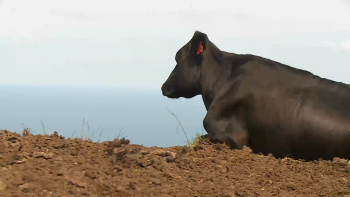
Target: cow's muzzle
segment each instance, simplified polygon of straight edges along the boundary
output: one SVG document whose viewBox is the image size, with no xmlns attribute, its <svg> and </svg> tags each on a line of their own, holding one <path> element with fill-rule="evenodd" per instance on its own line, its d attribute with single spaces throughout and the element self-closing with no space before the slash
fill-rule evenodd
<svg viewBox="0 0 350 197">
<path fill-rule="evenodd" d="M 164 85 L 163 83 L 162 89 L 161 87 L 162 93 L 163 95 L 170 98 L 174 98 L 175 89 L 171 87 L 167 86 L 166 82 Z"/>
</svg>

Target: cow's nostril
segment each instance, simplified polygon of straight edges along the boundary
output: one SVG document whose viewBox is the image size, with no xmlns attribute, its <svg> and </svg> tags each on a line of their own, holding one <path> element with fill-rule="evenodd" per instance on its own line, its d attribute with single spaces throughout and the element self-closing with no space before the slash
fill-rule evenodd
<svg viewBox="0 0 350 197">
<path fill-rule="evenodd" d="M 175 91 L 175 89 L 171 88 L 169 89 L 165 89 L 163 90 L 163 94 L 164 96 L 168 96 L 168 97 L 172 95 L 173 95 L 173 94 Z"/>
<path fill-rule="evenodd" d="M 170 86 L 166 83 L 163 84 L 161 89 L 164 96 L 170 97 L 174 94 L 175 90 L 174 88 Z"/>
</svg>

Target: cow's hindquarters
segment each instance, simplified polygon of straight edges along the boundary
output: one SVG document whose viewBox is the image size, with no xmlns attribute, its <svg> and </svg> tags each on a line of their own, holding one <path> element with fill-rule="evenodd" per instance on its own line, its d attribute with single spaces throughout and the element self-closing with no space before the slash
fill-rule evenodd
<svg viewBox="0 0 350 197">
<path fill-rule="evenodd" d="M 344 99 L 335 94 L 331 94 L 325 90 L 320 90 L 316 88 L 293 88 L 284 90 L 266 91 L 264 94 L 256 95 L 253 103 L 251 103 L 246 117 L 247 124 L 247 128 L 250 138 L 250 146 L 253 152 L 266 154 L 270 153 L 277 157 L 283 157 L 288 156 L 296 159 L 315 160 L 320 158 L 327 159 L 332 159 L 336 157 L 350 158 L 350 123 L 346 120 L 350 119 L 350 108 L 347 109 L 346 105 L 347 99 Z"/>
</svg>

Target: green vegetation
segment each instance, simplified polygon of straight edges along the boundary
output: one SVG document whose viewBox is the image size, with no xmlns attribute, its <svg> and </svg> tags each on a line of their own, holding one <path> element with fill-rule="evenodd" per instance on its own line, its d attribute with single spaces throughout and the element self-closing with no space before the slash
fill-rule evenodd
<svg viewBox="0 0 350 197">
<path fill-rule="evenodd" d="M 198 145 L 199 145 L 202 140 L 204 139 L 203 134 L 204 133 L 200 134 L 198 131 L 195 136 L 192 140 L 192 142 L 190 142 L 189 147 L 191 149 L 192 149 Z"/>
<path fill-rule="evenodd" d="M 198 131 L 195 136 L 192 140 L 192 141 L 189 140 L 187 136 L 187 134 L 182 125 L 181 124 L 181 123 L 174 113 L 172 112 L 167 108 L 166 108 L 176 119 L 179 126 L 180 124 L 181 129 L 182 129 L 187 141 L 187 145 L 191 150 L 198 145 L 201 141 L 202 139 L 203 141 L 203 130 L 201 135 Z"/>
<path fill-rule="evenodd" d="M 174 116 L 177 121 L 177 126 L 180 126 L 185 136 L 186 140 L 186 146 L 192 150 L 194 148 L 204 139 L 203 135 L 203 131 L 202 129 L 202 133 L 198 132 L 195 135 L 192 139 L 193 140 L 189 140 L 187 134 L 177 116 L 167 108 L 168 111 Z M 94 137 L 95 130 L 92 130 L 91 136 L 90 133 L 90 127 L 88 122 L 85 122 L 85 118 L 83 118 L 83 122 L 82 123 L 80 137 L 78 133 L 77 134 L 75 129 L 71 136 L 71 139 L 78 138 L 79 138 L 85 141 L 93 141 Z M 28 127 L 24 127 L 24 126 L 23 122 L 23 128 L 22 135 L 29 135 L 33 133 L 35 131 L 33 131 Z M 44 124 L 42 120 L 41 121 L 42 128 L 44 132 L 44 135 L 50 135 L 54 133 L 54 131 L 52 131 L 48 133 L 46 132 Z M 99 132 L 99 136 L 97 141 L 98 143 L 100 142 L 100 138 L 103 131 L 103 129 L 99 126 L 96 132 Z M 123 128 L 121 128 L 117 136 L 117 133 L 115 133 L 115 138 L 120 139 L 122 132 Z M 106 140 L 109 141 L 109 135 Z M 87 130 L 86 128 L 87 125 Z"/>
</svg>

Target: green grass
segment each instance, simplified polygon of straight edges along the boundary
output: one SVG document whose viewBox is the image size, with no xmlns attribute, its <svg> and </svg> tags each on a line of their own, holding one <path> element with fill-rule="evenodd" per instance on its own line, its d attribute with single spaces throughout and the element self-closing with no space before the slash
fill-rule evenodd
<svg viewBox="0 0 350 197">
<path fill-rule="evenodd" d="M 191 150 L 201 142 L 202 139 L 203 141 L 203 130 L 201 135 L 198 131 L 196 134 L 194 138 L 192 138 L 192 141 L 189 140 L 187 136 L 187 134 L 178 118 L 177 117 L 176 115 L 167 108 L 166 108 L 175 118 L 176 119 L 178 124 L 181 128 L 186 138 L 187 144 L 187 145 Z"/>
<path fill-rule="evenodd" d="M 85 141 L 92 141 L 93 143 L 95 130 L 92 130 L 91 136 L 90 133 L 90 127 L 88 122 L 85 122 L 85 118 L 83 118 L 80 135 L 76 131 L 75 129 L 71 136 L 71 139 L 78 138 L 79 138 Z M 177 121 L 177 126 L 180 126 L 185 136 L 186 140 L 186 145 L 191 149 L 192 149 L 198 145 L 203 139 L 203 130 L 202 133 L 197 132 L 194 137 L 190 141 L 185 130 L 176 115 L 167 108 L 168 111 L 174 116 Z M 96 132 L 100 131 L 99 136 L 97 141 L 98 143 L 100 142 L 100 138 L 103 131 L 103 129 L 99 126 Z M 24 127 L 24 124 L 23 126 L 24 128 L 22 132 L 32 133 L 35 131 L 31 131 L 29 127 Z M 120 139 L 122 133 L 123 128 L 122 127 L 119 131 L 118 136 L 116 132 L 115 134 L 115 138 Z M 42 128 L 44 132 L 44 135 L 46 135 L 46 132 L 43 121 L 41 119 Z M 50 135 L 55 131 L 52 131 L 47 134 Z M 106 140 L 109 141 L 109 135 Z M 87 127 L 87 129 L 86 130 L 85 123 Z"/>
<path fill-rule="evenodd" d="M 190 149 L 192 149 L 201 143 L 202 140 L 204 139 L 203 134 L 203 132 L 201 135 L 198 131 L 195 135 L 196 136 L 192 138 L 192 140 L 189 145 L 188 145 Z"/>
<path fill-rule="evenodd" d="M 92 131 L 91 136 L 90 133 L 90 127 L 88 122 L 86 122 L 87 127 L 87 131 L 83 129 L 85 129 L 85 118 L 83 118 L 82 130 L 81 131 L 80 138 L 83 140 L 93 141 L 94 137 L 95 130 Z M 103 131 L 103 127 L 102 129 L 101 126 L 100 125 L 96 131 L 97 132 L 99 132 L 99 134 L 97 142 L 99 143 L 100 141 L 101 135 Z M 115 135 L 115 138 L 120 139 L 122 133 L 121 133 L 123 129 L 122 127 L 117 136 L 117 132 Z M 74 137 L 74 133 L 77 131 L 74 131 L 72 135 L 72 140 Z M 107 136 L 107 141 L 109 141 L 109 136 Z M 79 136 L 76 137 L 79 138 Z M 101 130 L 99 129 L 101 128 Z M 99 131 L 100 130 L 100 133 Z"/>
</svg>

